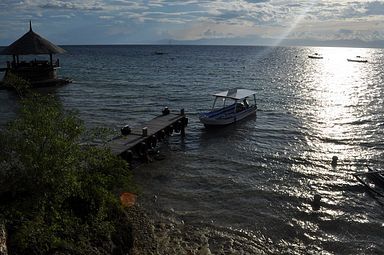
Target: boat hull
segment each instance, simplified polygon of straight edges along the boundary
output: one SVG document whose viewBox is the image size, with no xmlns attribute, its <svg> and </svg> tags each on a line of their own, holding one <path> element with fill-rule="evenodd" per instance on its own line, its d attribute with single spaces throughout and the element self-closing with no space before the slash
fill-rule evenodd
<svg viewBox="0 0 384 255">
<path fill-rule="evenodd" d="M 348 62 L 355 62 L 364 63 L 368 62 L 368 60 L 360 59 L 347 59 Z"/>
<path fill-rule="evenodd" d="M 308 58 L 315 59 L 323 59 L 323 57 L 319 56 L 308 56 Z"/>
<path fill-rule="evenodd" d="M 251 106 L 239 112 L 234 113 L 234 105 L 218 110 L 206 113 L 201 114 L 199 118 L 202 123 L 206 126 L 226 126 L 244 119 L 245 118 L 256 113 L 257 107 L 255 106 Z"/>
</svg>

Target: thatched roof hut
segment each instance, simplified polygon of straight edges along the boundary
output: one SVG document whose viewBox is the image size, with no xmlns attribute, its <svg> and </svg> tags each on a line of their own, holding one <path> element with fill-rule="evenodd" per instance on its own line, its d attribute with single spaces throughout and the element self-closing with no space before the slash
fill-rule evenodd
<svg viewBox="0 0 384 255">
<path fill-rule="evenodd" d="M 60 47 L 50 42 L 34 32 L 33 33 L 31 21 L 30 22 L 30 30 L 20 38 L 0 52 L 1 55 L 12 55 L 13 61 L 7 61 L 7 67 L 5 71 L 4 79 L 11 73 L 16 75 L 30 82 L 32 86 L 49 86 L 52 84 L 64 84 L 70 81 L 67 79 L 60 79 L 57 74 L 57 70 L 60 66 L 58 58 L 54 64 L 53 61 L 53 54 L 64 53 L 66 51 Z M 35 59 L 31 61 L 20 61 L 19 56 L 26 55 L 43 55 L 41 54 L 49 55 L 51 61 L 43 60 L 39 60 Z"/>
<path fill-rule="evenodd" d="M 0 54 L 5 55 L 12 55 L 16 56 L 21 55 L 32 55 L 47 54 L 51 55 L 65 52 L 65 50 L 60 47 L 55 45 L 34 32 L 32 30 L 32 26 L 30 21 L 30 30 L 26 33 L 20 38 L 0 52 Z"/>
</svg>

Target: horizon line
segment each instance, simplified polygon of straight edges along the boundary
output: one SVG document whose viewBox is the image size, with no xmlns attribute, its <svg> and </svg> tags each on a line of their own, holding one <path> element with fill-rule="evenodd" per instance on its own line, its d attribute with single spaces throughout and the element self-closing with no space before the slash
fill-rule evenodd
<svg viewBox="0 0 384 255">
<path fill-rule="evenodd" d="M 56 44 L 59 46 L 116 46 L 207 46 L 240 47 L 299 47 L 334 48 L 359 48 L 384 49 L 384 46 L 380 47 L 381 46 L 366 46 L 368 47 L 360 46 L 354 46 L 348 45 L 350 46 L 336 45 L 316 45 L 312 44 L 304 45 L 291 45 L 287 44 L 287 45 L 283 44 L 279 45 L 265 44 L 207 44 L 198 44 L 190 43 L 186 42 L 186 43 L 175 43 L 170 44 L 164 43 L 114 43 L 106 44 L 102 43 L 98 44 L 99 43 L 93 44 Z M 0 45 L 1 48 L 5 48 L 10 45 Z"/>
</svg>

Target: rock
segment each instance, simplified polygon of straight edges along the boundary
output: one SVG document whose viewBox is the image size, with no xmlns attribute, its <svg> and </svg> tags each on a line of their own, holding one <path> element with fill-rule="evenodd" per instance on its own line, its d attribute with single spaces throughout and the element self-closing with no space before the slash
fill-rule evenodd
<svg viewBox="0 0 384 255">
<path fill-rule="evenodd" d="M 332 163 L 330 164 L 334 167 L 338 166 L 337 165 L 338 157 L 337 156 L 333 156 L 332 159 Z"/>
<path fill-rule="evenodd" d="M 6 241 L 7 240 L 6 235 L 6 231 L 5 226 L 4 224 L 0 224 L 0 255 L 6 255 L 8 254 L 7 250 L 7 246 Z"/>
<path fill-rule="evenodd" d="M 209 244 L 207 243 L 205 243 L 200 249 L 198 254 L 201 255 L 212 255 L 212 254 L 209 248 Z"/>
<path fill-rule="evenodd" d="M 154 234 L 153 224 L 146 213 L 137 205 L 125 209 L 126 219 L 132 227 L 132 239 L 133 237 L 132 244 L 133 248 L 131 250 L 129 254 L 136 255 L 146 254 L 147 255 L 153 255 L 158 254 L 156 251 L 156 242 Z"/>
<path fill-rule="evenodd" d="M 314 201 L 313 199 L 311 206 L 312 204 L 312 209 L 315 211 L 319 210 L 321 206 L 321 195 L 317 194 L 314 195 Z"/>
</svg>

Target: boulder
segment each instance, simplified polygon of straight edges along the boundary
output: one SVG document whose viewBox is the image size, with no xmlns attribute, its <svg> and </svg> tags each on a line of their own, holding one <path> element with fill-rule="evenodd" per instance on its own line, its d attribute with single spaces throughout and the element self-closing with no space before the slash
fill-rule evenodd
<svg viewBox="0 0 384 255">
<path fill-rule="evenodd" d="M 6 255 L 8 254 L 7 250 L 6 237 L 6 231 L 5 226 L 4 224 L 0 224 L 0 255 Z"/>
</svg>

